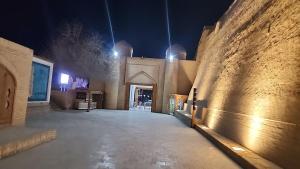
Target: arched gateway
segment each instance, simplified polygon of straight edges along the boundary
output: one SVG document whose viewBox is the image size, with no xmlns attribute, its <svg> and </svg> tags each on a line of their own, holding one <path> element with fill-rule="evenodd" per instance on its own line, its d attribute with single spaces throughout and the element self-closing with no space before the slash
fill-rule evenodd
<svg viewBox="0 0 300 169">
<path fill-rule="evenodd" d="M 125 100 L 125 110 L 129 110 L 130 105 L 129 107 L 131 101 L 133 101 L 133 99 L 130 99 L 130 93 L 134 92 L 135 91 L 131 91 L 133 86 L 134 86 L 141 89 L 149 88 L 147 90 L 151 91 L 151 110 L 152 112 L 156 112 L 157 90 L 157 83 L 155 79 L 149 74 L 144 71 L 143 72 L 142 68 L 138 68 L 142 70 L 141 71 L 132 75 L 133 76 L 126 77 L 128 78 L 126 83 Z M 133 95 L 136 95 L 136 91 L 135 94 Z"/>
<path fill-rule="evenodd" d="M 0 66 L 0 125 L 3 125 L 10 124 L 12 120 L 13 106 L 14 102 L 15 88 L 16 85 L 13 76 L 6 68 L 1 65 Z"/>
</svg>

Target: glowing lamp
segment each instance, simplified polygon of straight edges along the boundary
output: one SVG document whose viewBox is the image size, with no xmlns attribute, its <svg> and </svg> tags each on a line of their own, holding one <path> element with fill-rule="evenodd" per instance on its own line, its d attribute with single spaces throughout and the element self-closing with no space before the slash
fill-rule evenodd
<svg viewBox="0 0 300 169">
<path fill-rule="evenodd" d="M 114 51 L 113 54 L 116 58 L 118 55 L 119 55 L 117 51 Z"/>
<path fill-rule="evenodd" d="M 67 74 L 61 73 L 60 83 L 63 84 L 68 84 L 69 79 L 69 75 Z"/>
<path fill-rule="evenodd" d="M 171 61 L 174 59 L 174 55 L 170 55 L 169 58 L 170 62 Z"/>
<path fill-rule="evenodd" d="M 235 147 L 235 146 L 231 148 L 235 151 L 246 151 L 244 149 L 240 147 Z"/>
</svg>

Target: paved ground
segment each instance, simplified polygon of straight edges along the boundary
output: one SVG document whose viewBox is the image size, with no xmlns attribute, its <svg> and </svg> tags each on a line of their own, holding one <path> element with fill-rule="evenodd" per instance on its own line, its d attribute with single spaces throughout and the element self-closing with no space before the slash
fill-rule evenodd
<svg viewBox="0 0 300 169">
<path fill-rule="evenodd" d="M 46 128 L 56 128 L 58 132 L 58 136 L 57 140 L 48 143 L 6 159 L 0 160 L 0 168 L 3 169 L 103 169 L 234 169 L 240 167 L 227 157 L 196 131 L 185 126 L 173 116 L 147 112 L 129 111 L 120 111 L 98 110 L 100 111 L 84 112 L 77 111 L 67 112 L 35 113 L 30 115 L 27 123 L 29 127 Z"/>
</svg>

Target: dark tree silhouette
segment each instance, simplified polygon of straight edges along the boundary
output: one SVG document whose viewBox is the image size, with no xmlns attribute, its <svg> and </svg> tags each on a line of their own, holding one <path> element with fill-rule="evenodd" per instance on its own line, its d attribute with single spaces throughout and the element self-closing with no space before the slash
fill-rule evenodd
<svg viewBox="0 0 300 169">
<path fill-rule="evenodd" d="M 74 74 L 89 78 L 104 80 L 106 80 L 113 76 L 113 71 L 112 67 L 114 63 L 114 59 L 112 58 L 104 47 L 104 42 L 101 36 L 97 32 L 85 31 L 81 23 L 66 23 L 59 29 L 57 35 L 51 42 L 47 50 L 46 55 L 55 61 L 56 68 L 59 70 L 65 70 L 72 74 Z"/>
</svg>

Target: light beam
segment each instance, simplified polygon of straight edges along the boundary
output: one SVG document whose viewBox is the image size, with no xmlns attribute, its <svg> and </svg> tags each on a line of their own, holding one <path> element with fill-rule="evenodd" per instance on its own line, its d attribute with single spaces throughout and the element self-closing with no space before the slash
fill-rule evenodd
<svg viewBox="0 0 300 169">
<path fill-rule="evenodd" d="M 169 13 L 168 0 L 165 0 L 165 6 L 166 14 L 167 28 L 168 37 L 169 49 L 169 55 L 171 55 L 171 37 L 170 28 Z"/>
<path fill-rule="evenodd" d="M 107 13 L 110 30 L 111 36 L 113 42 L 113 46 L 115 46 L 115 41 L 113 29 L 112 24 L 110 12 L 109 8 L 109 4 L 108 4 L 107 0 L 105 0 L 106 11 Z"/>
</svg>

